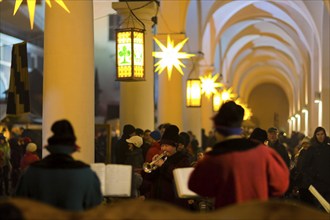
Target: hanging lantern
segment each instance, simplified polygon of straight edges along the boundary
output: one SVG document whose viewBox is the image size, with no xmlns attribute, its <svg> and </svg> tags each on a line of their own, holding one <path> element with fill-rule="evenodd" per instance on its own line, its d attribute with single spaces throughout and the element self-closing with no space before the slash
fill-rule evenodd
<svg viewBox="0 0 330 220">
<path fill-rule="evenodd" d="M 145 80 L 144 67 L 144 30 L 135 28 L 129 28 L 125 29 L 120 29 L 116 30 L 116 61 L 117 71 L 116 80 L 121 81 L 134 81 Z"/>
<path fill-rule="evenodd" d="M 189 79 L 187 80 L 186 93 L 186 106 L 189 107 L 201 107 L 201 81 L 198 79 Z"/>
<path fill-rule="evenodd" d="M 222 104 L 222 98 L 221 93 L 218 92 L 213 94 L 212 103 L 212 108 L 214 112 L 217 112 Z"/>
</svg>

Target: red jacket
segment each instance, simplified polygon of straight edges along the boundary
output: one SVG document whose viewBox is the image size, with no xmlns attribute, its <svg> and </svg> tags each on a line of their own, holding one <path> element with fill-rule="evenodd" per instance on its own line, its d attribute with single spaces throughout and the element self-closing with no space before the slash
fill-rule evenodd
<svg viewBox="0 0 330 220">
<path fill-rule="evenodd" d="M 257 199 L 260 200 L 266 200 L 270 197 L 283 195 L 286 191 L 289 185 L 289 171 L 285 163 L 277 152 L 271 148 L 262 144 L 257 144 L 245 139 L 231 139 L 216 144 L 210 152 L 206 153 L 203 159 L 198 162 L 189 180 L 189 188 L 193 191 L 202 196 L 215 198 L 215 208 L 219 208 L 228 205 Z"/>
<path fill-rule="evenodd" d="M 36 161 L 39 161 L 40 159 L 35 153 L 27 152 L 26 152 L 22 158 L 20 166 L 21 170 L 23 170 L 27 167 L 32 163 Z"/>
<path fill-rule="evenodd" d="M 161 154 L 162 153 L 161 146 L 159 142 L 154 142 L 150 147 L 147 152 L 147 154 L 146 152 L 145 162 L 151 162 L 154 155 L 159 154 Z"/>
</svg>

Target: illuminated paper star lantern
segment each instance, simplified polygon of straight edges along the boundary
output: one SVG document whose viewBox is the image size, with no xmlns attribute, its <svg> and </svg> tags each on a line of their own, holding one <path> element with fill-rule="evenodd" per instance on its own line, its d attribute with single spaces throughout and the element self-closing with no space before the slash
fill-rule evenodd
<svg viewBox="0 0 330 220">
<path fill-rule="evenodd" d="M 227 101 L 236 99 L 237 95 L 236 94 L 232 92 L 232 88 L 228 88 L 227 90 L 225 87 L 221 93 L 221 98 L 223 102 L 226 102 Z"/>
<path fill-rule="evenodd" d="M 165 68 L 167 68 L 168 74 L 168 78 L 171 79 L 171 76 L 173 67 L 175 67 L 183 76 L 184 74 L 181 67 L 185 67 L 185 65 L 179 60 L 182 59 L 187 59 L 196 55 L 192 54 L 189 54 L 185 52 L 179 52 L 183 47 L 186 42 L 187 42 L 188 38 L 186 38 L 182 41 L 176 45 L 174 47 L 174 41 L 171 40 L 169 34 L 167 37 L 167 46 L 163 45 L 158 39 L 154 37 L 155 41 L 162 51 L 160 52 L 153 52 L 152 54 L 155 58 L 159 58 L 160 59 L 154 66 L 156 67 L 155 71 L 161 74 Z"/>
<path fill-rule="evenodd" d="M 244 110 L 244 116 L 243 120 L 249 120 L 253 115 L 252 110 L 249 108 L 248 108 L 247 104 L 246 104 L 240 101 L 242 100 L 238 99 L 234 101 L 237 103 L 235 104 L 241 105 Z"/>
<path fill-rule="evenodd" d="M 30 20 L 30 24 L 32 30 L 33 29 L 34 19 L 35 12 L 36 0 L 25 0 L 27 3 Z M 53 0 L 58 4 L 69 13 L 70 13 L 69 9 L 68 9 L 63 1 L 64 0 Z M 16 0 L 15 5 L 14 11 L 13 15 L 15 15 L 23 1 L 24 0 Z M 49 7 L 51 7 L 51 1 L 49 0 L 45 0 Z M 1 1 L 3 0 L 0 0 Z"/>
<path fill-rule="evenodd" d="M 212 94 L 214 94 L 218 93 L 217 88 L 219 88 L 223 86 L 223 84 L 215 81 L 219 78 L 220 74 L 219 73 L 212 76 L 212 73 L 208 74 L 210 75 L 200 77 L 201 83 L 202 94 L 205 94 L 208 99 L 210 98 Z"/>
</svg>

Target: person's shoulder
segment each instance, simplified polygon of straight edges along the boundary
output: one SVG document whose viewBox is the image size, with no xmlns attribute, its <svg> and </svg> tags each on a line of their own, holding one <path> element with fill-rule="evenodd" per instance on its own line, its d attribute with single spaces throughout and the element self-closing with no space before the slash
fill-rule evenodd
<svg viewBox="0 0 330 220">
<path fill-rule="evenodd" d="M 51 154 L 41 160 L 37 161 L 30 165 L 36 168 L 53 169 L 71 169 L 86 168 L 90 167 L 89 165 L 79 160 L 74 160 L 70 155 L 58 154 Z"/>
<path fill-rule="evenodd" d="M 72 162 L 74 163 L 73 164 L 78 168 L 90 168 L 90 165 L 82 161 L 76 160 Z"/>
<path fill-rule="evenodd" d="M 211 151 L 207 152 L 208 155 L 216 155 L 220 154 L 229 153 L 240 151 L 245 151 L 250 150 L 255 148 L 260 144 L 255 142 L 254 142 L 246 138 L 236 138 L 234 139 L 230 139 L 220 142 L 216 143 L 213 147 Z"/>
</svg>

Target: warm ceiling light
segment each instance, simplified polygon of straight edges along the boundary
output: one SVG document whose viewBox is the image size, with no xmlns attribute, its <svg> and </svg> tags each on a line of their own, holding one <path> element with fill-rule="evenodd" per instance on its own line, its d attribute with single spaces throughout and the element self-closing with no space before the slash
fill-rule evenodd
<svg viewBox="0 0 330 220">
<path fill-rule="evenodd" d="M 30 20 L 30 25 L 32 30 L 33 29 L 34 19 L 35 10 L 36 2 L 38 0 L 25 0 L 27 3 Z M 68 9 L 63 1 L 64 0 L 53 0 L 58 4 L 69 13 L 70 13 L 69 9 Z M 23 1 L 24 0 L 16 0 L 15 5 L 14 11 L 13 15 L 15 15 Z M 49 7 L 51 7 L 51 1 L 49 0 L 45 0 Z M 3 0 L 0 0 L 1 1 Z"/>
<path fill-rule="evenodd" d="M 223 84 L 215 81 L 219 78 L 220 74 L 219 73 L 212 76 L 212 73 L 208 74 L 210 75 L 200 77 L 202 90 L 202 94 L 205 94 L 207 98 L 210 98 L 212 94 L 216 94 L 218 92 L 217 89 L 218 88 L 220 88 Z"/>
<path fill-rule="evenodd" d="M 168 78 L 171 79 L 171 77 L 173 66 L 183 75 L 185 74 L 183 72 L 181 68 L 186 66 L 179 60 L 182 59 L 187 59 L 196 55 L 192 54 L 189 54 L 185 52 L 179 52 L 183 47 L 186 42 L 187 42 L 188 38 L 186 38 L 182 41 L 176 45 L 174 47 L 174 41 L 171 40 L 169 34 L 167 37 L 167 46 L 163 45 L 158 39 L 154 37 L 155 41 L 162 51 L 163 52 L 153 52 L 152 54 L 155 58 L 159 58 L 160 59 L 154 66 L 157 68 L 154 70 L 160 74 L 166 67 L 168 71 Z"/>
<path fill-rule="evenodd" d="M 315 96 L 314 103 L 318 103 L 317 104 L 322 102 L 321 97 L 321 93 L 319 92 L 315 92 Z"/>
<path fill-rule="evenodd" d="M 307 114 L 308 112 L 307 108 L 303 108 L 302 111 L 302 113 Z"/>
</svg>

